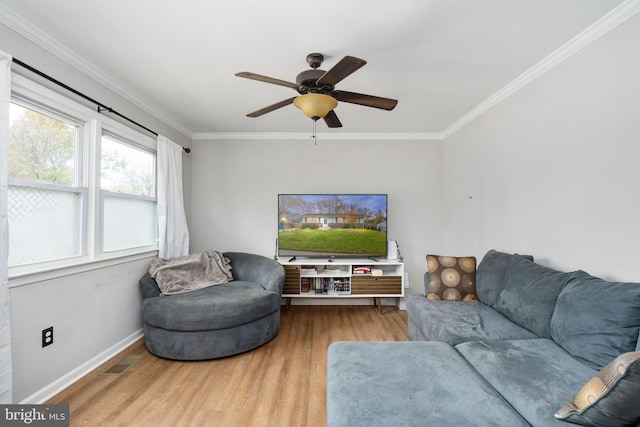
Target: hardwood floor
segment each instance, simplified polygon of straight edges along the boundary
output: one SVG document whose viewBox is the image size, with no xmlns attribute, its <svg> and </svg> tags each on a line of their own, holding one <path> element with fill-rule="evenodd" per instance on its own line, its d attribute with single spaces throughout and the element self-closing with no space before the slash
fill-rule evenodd
<svg viewBox="0 0 640 427">
<path fill-rule="evenodd" d="M 328 345 L 335 341 L 408 341 L 406 312 L 383 306 L 382 314 L 373 306 L 291 306 L 287 312 L 282 311 L 280 332 L 273 340 L 258 349 L 236 356 L 211 361 L 185 362 L 165 360 L 152 355 L 147 351 L 142 339 L 50 400 L 50 404 L 70 404 L 71 426 L 170 426 L 174 427 L 191 426 L 324 426 L 326 422 L 326 357 Z M 120 374 L 104 373 L 111 368 L 116 371 L 124 365 L 115 366 L 126 356 L 135 363 Z"/>
</svg>

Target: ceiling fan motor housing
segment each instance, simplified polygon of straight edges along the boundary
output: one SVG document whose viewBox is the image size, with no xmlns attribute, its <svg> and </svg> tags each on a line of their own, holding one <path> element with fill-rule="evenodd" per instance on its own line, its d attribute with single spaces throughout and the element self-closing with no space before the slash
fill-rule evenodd
<svg viewBox="0 0 640 427">
<path fill-rule="evenodd" d="M 296 78 L 296 83 L 300 86 L 297 91 L 301 94 L 312 93 L 321 93 L 328 94 L 334 90 L 334 86 L 330 85 L 318 86 L 315 82 L 327 72 L 319 69 L 312 69 L 310 70 L 306 70 L 298 74 Z"/>
</svg>

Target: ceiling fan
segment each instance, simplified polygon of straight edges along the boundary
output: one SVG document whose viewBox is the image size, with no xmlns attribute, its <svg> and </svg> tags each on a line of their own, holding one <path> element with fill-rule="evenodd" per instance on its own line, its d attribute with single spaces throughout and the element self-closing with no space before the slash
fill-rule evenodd
<svg viewBox="0 0 640 427">
<path fill-rule="evenodd" d="M 343 127 L 334 110 L 339 101 L 391 111 L 397 104 L 397 100 L 375 96 L 339 90 L 335 90 L 335 85 L 367 63 L 363 60 L 352 56 L 346 56 L 330 69 L 326 71 L 319 69 L 324 59 L 323 55 L 319 53 L 310 53 L 306 59 L 312 70 L 306 70 L 297 75 L 295 83 L 261 75 L 249 72 L 240 72 L 235 74 L 236 76 L 292 88 L 301 95 L 292 97 L 247 114 L 248 117 L 257 117 L 293 103 L 297 107 L 301 109 L 306 115 L 315 121 L 322 117 L 329 128 Z"/>
</svg>

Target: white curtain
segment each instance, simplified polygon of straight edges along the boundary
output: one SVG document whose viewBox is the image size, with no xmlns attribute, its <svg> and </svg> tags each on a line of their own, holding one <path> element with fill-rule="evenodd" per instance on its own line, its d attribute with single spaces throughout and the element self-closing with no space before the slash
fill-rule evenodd
<svg viewBox="0 0 640 427">
<path fill-rule="evenodd" d="M 8 280 L 8 213 L 7 209 L 8 195 L 8 141 L 9 109 L 11 90 L 11 65 L 12 59 L 10 55 L 0 51 L 0 404 L 12 404 L 12 364 Z"/>
<path fill-rule="evenodd" d="M 174 258 L 189 254 L 189 235 L 184 208 L 182 177 L 182 147 L 163 136 L 159 135 L 157 141 L 158 194 L 157 198 L 159 237 L 159 258 Z"/>
</svg>

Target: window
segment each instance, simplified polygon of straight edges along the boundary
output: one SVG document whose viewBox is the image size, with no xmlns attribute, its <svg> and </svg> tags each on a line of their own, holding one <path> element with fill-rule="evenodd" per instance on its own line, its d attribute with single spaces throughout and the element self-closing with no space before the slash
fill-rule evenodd
<svg viewBox="0 0 640 427">
<path fill-rule="evenodd" d="M 8 208 L 9 234 L 9 276 L 24 274 L 150 251 L 157 250 L 156 187 L 156 140 L 150 137 L 24 78 L 14 74 L 10 110 L 8 157 L 9 175 Z"/>
<path fill-rule="evenodd" d="M 10 106 L 8 161 L 9 188 L 8 193 L 9 247 L 9 267 L 83 255 L 83 244 L 84 214 L 86 203 L 86 192 L 77 166 L 82 143 L 79 138 L 81 126 L 46 112 L 13 102 Z"/>
<path fill-rule="evenodd" d="M 134 247 L 152 245 L 157 242 L 157 233 L 155 189 L 155 155 L 132 144 L 108 135 L 103 135 L 101 146 L 101 176 L 103 223 L 102 236 L 103 248 L 105 252 Z"/>
</svg>

